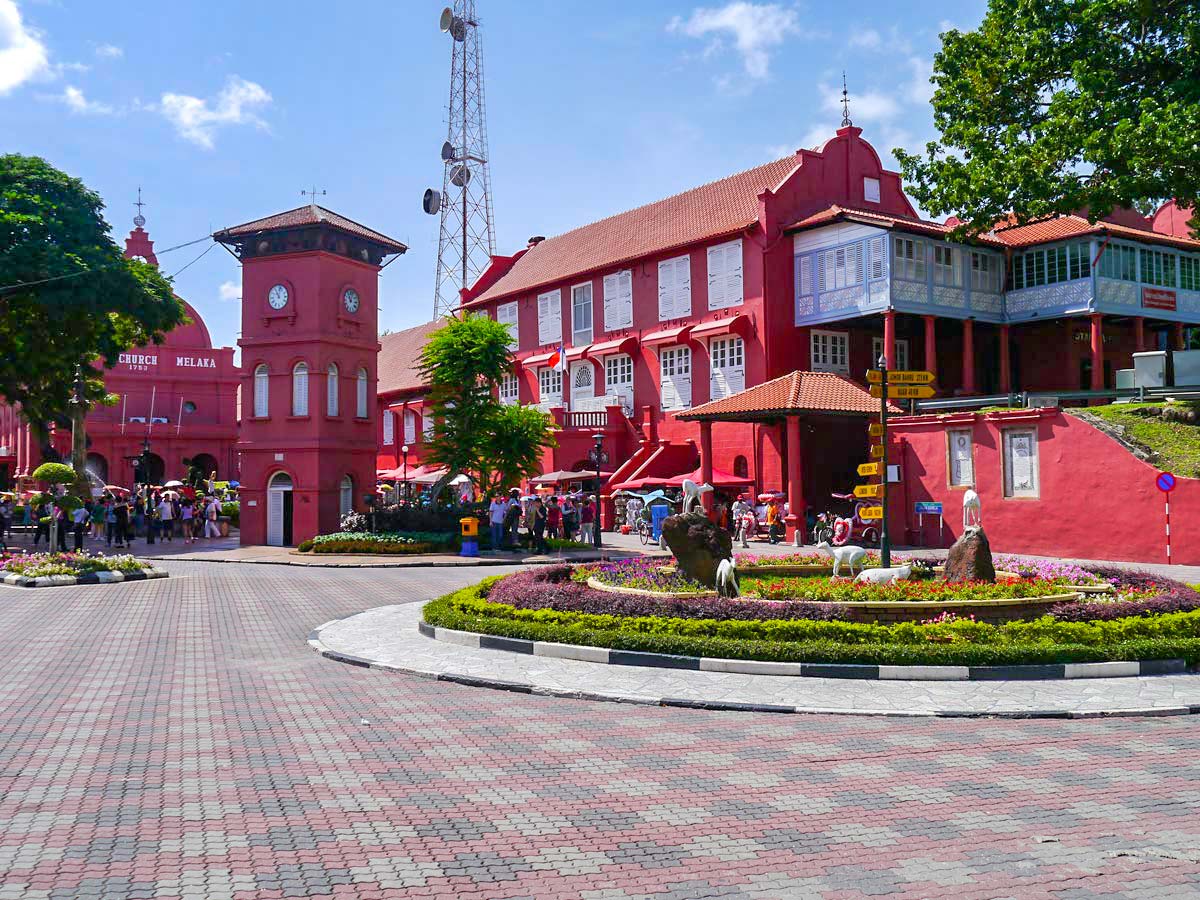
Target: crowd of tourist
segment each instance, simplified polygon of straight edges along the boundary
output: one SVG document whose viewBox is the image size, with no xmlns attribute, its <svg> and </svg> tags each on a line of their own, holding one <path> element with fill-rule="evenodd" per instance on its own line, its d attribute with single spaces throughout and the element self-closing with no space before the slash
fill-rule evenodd
<svg viewBox="0 0 1200 900">
<path fill-rule="evenodd" d="M 491 541 L 493 549 L 519 552 L 526 544 L 536 552 L 543 553 L 549 551 L 549 540 L 593 542 L 596 517 L 596 502 L 593 497 L 585 496 L 577 502 L 569 496 L 532 497 L 523 505 L 520 492 L 514 489 L 508 496 L 500 495 L 493 497 L 489 505 L 489 521 Z"/>
</svg>

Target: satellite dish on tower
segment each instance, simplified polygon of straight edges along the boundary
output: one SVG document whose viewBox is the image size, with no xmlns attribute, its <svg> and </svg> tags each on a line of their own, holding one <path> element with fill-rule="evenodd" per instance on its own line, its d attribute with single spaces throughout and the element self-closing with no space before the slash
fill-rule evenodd
<svg viewBox="0 0 1200 900">
<path fill-rule="evenodd" d="M 471 179 L 471 173 L 469 168 L 464 164 L 458 164 L 451 170 L 450 177 L 451 183 L 460 188 L 465 188 Z"/>
<path fill-rule="evenodd" d="M 450 33 L 453 39 L 457 42 L 461 42 L 465 41 L 466 31 L 466 24 L 463 19 L 454 15 L 451 9 L 447 7 L 442 12 L 439 19 L 439 26 L 441 31 Z"/>
<path fill-rule="evenodd" d="M 451 8 L 445 7 L 440 16 L 439 23 L 439 27 L 442 32 L 448 32 L 451 28 L 455 17 Z"/>
<path fill-rule="evenodd" d="M 441 152 L 441 157 L 443 161 L 452 161 L 456 159 L 456 151 L 454 146 L 448 140 L 442 145 Z"/>
<path fill-rule="evenodd" d="M 431 215 L 435 215 L 439 213 L 441 209 L 441 193 L 431 188 L 426 190 L 423 197 L 423 208 L 424 212 Z"/>
</svg>

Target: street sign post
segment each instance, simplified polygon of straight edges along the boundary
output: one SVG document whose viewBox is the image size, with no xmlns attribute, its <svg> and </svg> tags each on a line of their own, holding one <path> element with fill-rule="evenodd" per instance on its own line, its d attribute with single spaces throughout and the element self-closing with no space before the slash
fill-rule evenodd
<svg viewBox="0 0 1200 900">
<path fill-rule="evenodd" d="M 1176 479 L 1174 475 L 1168 472 L 1162 472 L 1157 475 L 1155 482 L 1156 488 L 1163 493 L 1165 506 L 1166 561 L 1169 565 L 1171 562 L 1170 504 L 1170 496 L 1176 485 Z"/>
<path fill-rule="evenodd" d="M 923 385 L 886 385 L 874 384 L 870 386 L 869 391 L 872 397 L 883 399 L 885 392 L 883 387 L 886 387 L 886 395 L 892 399 L 929 399 L 936 395 L 935 388 Z"/>
<path fill-rule="evenodd" d="M 892 386 L 901 385 L 927 385 L 934 383 L 935 377 L 932 372 L 919 370 L 892 370 L 887 373 L 887 383 Z M 882 370 L 868 370 L 867 377 L 868 383 L 873 385 L 882 383 L 883 379 Z"/>
<path fill-rule="evenodd" d="M 884 484 L 868 484 L 864 485 L 859 485 L 855 487 L 854 492 L 855 497 L 860 498 L 878 498 L 883 496 L 884 488 Z"/>
<path fill-rule="evenodd" d="M 867 463 L 861 464 L 857 467 L 857 474 L 863 477 L 876 476 L 881 474 L 881 467 L 879 463 Z"/>
<path fill-rule="evenodd" d="M 873 506 L 871 507 L 864 507 L 859 510 L 859 516 L 864 520 L 883 520 L 883 506 Z"/>
<path fill-rule="evenodd" d="M 869 425 L 868 433 L 870 437 L 881 437 L 884 432 L 882 423 L 874 422 Z"/>
</svg>

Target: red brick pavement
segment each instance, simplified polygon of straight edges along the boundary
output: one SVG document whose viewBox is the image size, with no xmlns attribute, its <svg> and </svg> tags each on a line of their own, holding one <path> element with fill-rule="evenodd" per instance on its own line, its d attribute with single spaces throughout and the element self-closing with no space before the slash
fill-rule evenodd
<svg viewBox="0 0 1200 900">
<path fill-rule="evenodd" d="M 1200 728 L 1197 717 L 1071 721 L 1008 721 L 776 716 L 638 707 L 508 694 L 354 668 L 319 658 L 304 644 L 309 627 L 370 606 L 428 597 L 485 574 L 453 570 L 317 571 L 284 567 L 175 563 L 169 580 L 97 588 L 0 589 L 0 898 L 76 900 L 91 898 L 221 898 L 625 897 L 1200 897 Z"/>
</svg>

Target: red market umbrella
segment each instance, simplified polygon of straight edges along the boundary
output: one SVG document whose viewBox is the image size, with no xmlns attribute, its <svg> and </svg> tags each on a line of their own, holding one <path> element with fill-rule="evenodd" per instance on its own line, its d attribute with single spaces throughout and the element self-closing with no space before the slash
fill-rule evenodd
<svg viewBox="0 0 1200 900">
<path fill-rule="evenodd" d="M 725 488 L 751 485 L 753 479 L 740 477 L 717 469 L 713 469 L 710 483 L 715 487 Z M 675 476 L 662 482 L 667 486 L 681 488 L 684 480 L 690 480 L 698 484 L 704 483 L 700 468 L 688 474 Z"/>
</svg>

